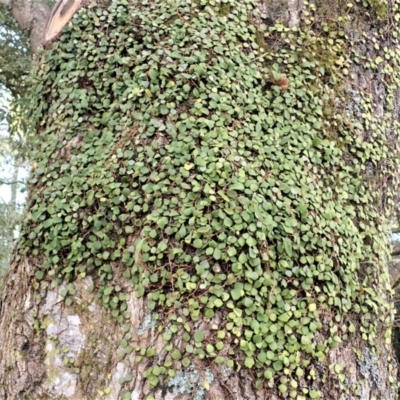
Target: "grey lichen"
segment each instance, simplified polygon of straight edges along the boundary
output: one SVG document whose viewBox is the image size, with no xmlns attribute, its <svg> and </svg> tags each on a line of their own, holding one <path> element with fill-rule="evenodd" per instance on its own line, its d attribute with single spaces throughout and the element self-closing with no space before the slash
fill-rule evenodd
<svg viewBox="0 0 400 400">
<path fill-rule="evenodd" d="M 140 337 L 141 336 L 150 329 L 156 326 L 157 321 L 153 319 L 152 314 L 147 314 L 141 323 L 137 331 L 137 333 Z"/>
<path fill-rule="evenodd" d="M 348 100 L 344 105 L 347 115 L 350 116 L 354 115 L 357 118 L 361 118 L 363 114 L 367 111 L 363 103 L 363 100 L 358 90 L 351 89 L 347 91 L 348 95 Z M 340 101 L 337 101 L 338 104 L 340 104 Z"/>
<path fill-rule="evenodd" d="M 363 350 L 362 357 L 357 360 L 360 370 L 361 374 L 366 377 L 370 377 L 372 381 L 377 387 L 381 387 L 380 373 L 377 365 L 378 359 L 377 355 L 371 353 L 369 348 L 367 347 Z"/>
<path fill-rule="evenodd" d="M 168 383 L 168 387 L 175 392 L 181 394 L 191 394 L 193 399 L 194 400 L 201 400 L 205 399 L 206 393 L 206 386 L 211 384 L 214 380 L 214 375 L 210 369 L 205 370 L 204 374 L 202 374 L 197 370 L 190 368 L 185 371 L 181 371 L 176 374 Z"/>
<path fill-rule="evenodd" d="M 81 327 L 82 323 L 80 316 L 76 314 L 72 315 L 66 315 L 63 311 L 63 304 L 60 297 L 57 293 L 49 291 L 46 295 L 43 309 L 44 311 L 43 319 L 47 338 L 45 345 L 46 357 L 45 362 L 47 373 L 47 385 L 53 397 L 51 398 L 58 398 L 59 396 L 70 397 L 74 394 L 78 383 L 78 375 L 72 372 L 67 361 L 69 359 L 73 360 L 77 358 L 85 347 L 86 343 L 86 335 Z"/>
</svg>

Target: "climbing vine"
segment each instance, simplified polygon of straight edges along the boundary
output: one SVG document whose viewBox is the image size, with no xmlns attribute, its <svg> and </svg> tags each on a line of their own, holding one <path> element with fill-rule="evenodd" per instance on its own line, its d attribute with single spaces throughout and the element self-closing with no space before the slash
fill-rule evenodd
<svg viewBox="0 0 400 400">
<path fill-rule="evenodd" d="M 324 366 L 327 353 L 359 333 L 372 353 L 359 354 L 361 364 L 371 359 L 378 340 L 390 342 L 392 314 L 391 295 L 386 268 L 388 253 L 388 223 L 396 194 L 398 163 L 398 120 L 394 121 L 393 100 L 398 93 L 399 77 L 398 27 L 387 25 L 388 18 L 400 19 L 397 1 L 390 10 L 377 1 L 347 3 L 334 13 L 315 2 L 304 2 L 306 19 L 298 26 L 290 28 L 262 13 L 253 0 L 219 2 L 211 0 L 150 2 L 125 0 L 82 8 L 57 41 L 44 53 L 34 77 L 34 117 L 38 132 L 28 214 L 25 220 L 19 248 L 37 267 L 34 286 L 48 280 L 54 288 L 62 283 L 66 306 L 71 306 L 77 280 L 93 277 L 91 288 L 120 324 L 129 323 L 118 354 L 121 358 L 135 351 L 137 363 L 155 356 L 154 348 L 141 349 L 130 343 L 128 302 L 130 286 L 138 297 L 144 297 L 170 354 L 163 365 L 152 363 L 145 374 L 152 388 L 177 378 L 183 368 L 192 369 L 200 358 L 231 368 L 253 369 L 256 389 L 266 385 L 297 400 L 322 398 L 317 384 L 333 373 L 346 393 L 356 393 L 359 387 L 345 387 L 345 365 Z M 385 88 L 381 114 L 377 114 L 372 96 L 351 85 L 357 71 L 373 73 Z M 366 21 L 373 15 L 378 25 L 372 38 L 354 30 L 353 20 Z M 210 329 L 193 331 L 194 322 L 207 320 Z M 377 56 L 368 59 L 361 46 L 371 46 Z"/>
</svg>

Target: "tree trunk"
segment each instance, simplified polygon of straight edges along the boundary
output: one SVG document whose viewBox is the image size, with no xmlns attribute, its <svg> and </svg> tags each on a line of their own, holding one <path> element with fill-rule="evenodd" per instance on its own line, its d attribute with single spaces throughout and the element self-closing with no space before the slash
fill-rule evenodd
<svg viewBox="0 0 400 400">
<path fill-rule="evenodd" d="M 2 294 L 0 306 L 0 399 L 256 399 L 393 400 L 397 398 L 397 368 L 390 342 L 393 308 L 387 266 L 389 251 L 388 226 L 397 199 L 399 106 L 399 1 L 329 2 L 225 0 L 142 2 L 128 1 L 111 3 L 104 1 L 84 6 L 43 57 L 37 70 L 32 107 L 38 135 L 29 199 L 21 236 Z"/>
<path fill-rule="evenodd" d="M 0 6 L 6 7 L 10 9 L 13 16 L 17 22 L 19 27 L 29 38 L 32 52 L 35 53 L 42 44 L 43 36 L 46 26 L 47 19 L 50 15 L 50 9 L 46 1 L 42 0 L 0 0 Z"/>
</svg>

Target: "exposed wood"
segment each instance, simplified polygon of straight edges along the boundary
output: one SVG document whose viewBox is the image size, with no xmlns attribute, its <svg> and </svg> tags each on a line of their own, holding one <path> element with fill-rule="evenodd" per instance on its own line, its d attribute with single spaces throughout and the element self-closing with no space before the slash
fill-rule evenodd
<svg viewBox="0 0 400 400">
<path fill-rule="evenodd" d="M 48 43 L 52 40 L 60 33 L 62 29 L 71 19 L 75 13 L 81 6 L 83 2 L 82 0 L 59 0 L 54 7 L 51 14 L 45 29 L 44 38 L 44 44 Z"/>
</svg>

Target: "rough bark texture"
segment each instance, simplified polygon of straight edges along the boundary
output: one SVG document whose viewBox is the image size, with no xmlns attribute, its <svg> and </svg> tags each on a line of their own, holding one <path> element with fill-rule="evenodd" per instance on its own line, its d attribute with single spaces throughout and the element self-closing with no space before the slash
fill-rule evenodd
<svg viewBox="0 0 400 400">
<path fill-rule="evenodd" d="M 90 280 L 81 281 L 78 285 L 73 307 L 66 307 L 60 292 L 64 287 L 55 290 L 48 287 L 41 291 L 39 304 L 37 291 L 32 290 L 32 267 L 26 262 L 18 264 L 9 275 L 2 297 L 0 335 L 2 345 L 0 349 L 1 359 L 1 376 L 0 398 L 5 400 L 28 399 L 65 399 L 78 400 L 101 399 L 105 388 L 109 388 L 108 399 L 121 399 L 122 383 L 131 379 L 129 386 L 132 400 L 142 400 L 152 393 L 157 400 L 222 399 L 275 400 L 284 399 L 268 389 L 254 390 L 254 376 L 245 370 L 238 372 L 212 364 L 199 362 L 188 371 L 177 375 L 167 386 L 159 388 L 154 395 L 143 375 L 149 364 L 135 363 L 135 351 L 122 361 L 117 352 L 121 339 L 128 333 L 132 334 L 131 345 L 143 348 L 152 347 L 156 349 L 155 365 L 163 365 L 168 353 L 165 349 L 165 342 L 157 331 L 158 325 L 156 321 L 152 321 L 151 314 L 143 301 L 132 294 L 129 301 L 130 318 L 127 322 L 130 326 L 129 330 L 124 330 L 110 318 L 94 296 L 87 292 Z M 323 383 L 318 380 L 328 372 L 328 365 L 343 364 L 350 373 L 346 377 L 346 385 L 357 389 L 357 399 L 364 400 L 376 399 L 395 400 L 398 396 L 389 383 L 388 364 L 386 359 L 378 360 L 369 351 L 362 340 L 355 340 L 344 347 L 332 350 L 325 364 L 321 364 L 317 374 L 317 381 L 323 391 L 324 400 L 348 399 L 334 380 Z M 209 331 L 211 326 L 200 322 L 192 326 L 194 330 Z M 363 362 L 355 354 L 355 349 L 363 349 Z M 222 321 L 215 319 L 211 328 L 218 329 Z"/>
<path fill-rule="evenodd" d="M 42 44 L 43 35 L 45 30 L 46 24 L 51 11 L 46 2 L 33 0 L 1 0 L 0 5 L 10 8 L 13 16 L 17 22 L 21 30 L 25 32 L 29 37 L 32 51 L 34 54 Z"/>
<path fill-rule="evenodd" d="M 72 305 L 67 306 L 61 293 L 66 285 L 53 288 L 49 282 L 41 282 L 39 291 L 34 289 L 36 269 L 29 254 L 16 258 L 9 273 L 1 296 L 0 307 L 0 399 L 5 400 L 36 399 L 63 399 L 84 400 L 105 398 L 116 399 L 122 398 L 122 391 L 129 389 L 131 400 L 143 400 L 152 394 L 156 400 L 250 399 L 265 399 L 276 400 L 288 398 L 286 394 L 279 395 L 275 387 L 254 388 L 255 377 L 245 367 L 239 371 L 219 366 L 208 359 L 195 361 L 185 372 L 181 371 L 165 386 L 157 386 L 155 392 L 144 378 L 144 371 L 150 366 L 163 364 L 169 355 L 159 322 L 153 320 L 145 301 L 138 299 L 121 278 L 119 284 L 129 296 L 128 303 L 129 318 L 122 324 L 118 324 L 87 289 L 93 282 L 90 276 L 76 282 Z M 322 391 L 324 400 L 346 400 L 350 399 L 369 400 L 395 400 L 397 395 L 391 384 L 395 372 L 390 365 L 393 357 L 380 336 L 376 346 L 387 358 L 376 359 L 360 335 L 354 335 L 349 341 L 330 351 L 324 363 L 315 363 L 314 372 L 299 379 L 304 387 L 314 388 Z M 361 65 L 350 71 L 347 88 L 352 95 L 347 105 L 337 103 L 338 107 L 361 108 L 358 93 L 365 92 L 371 96 L 375 116 L 383 116 L 382 102 L 386 95 L 385 88 L 380 82 L 379 72 L 370 72 Z M 278 22 L 293 27 L 299 25 L 302 18 L 302 1 L 267 1 L 260 4 L 260 14 L 266 14 L 272 23 Z M 27 2 L 28 8 L 22 6 L 19 0 L 10 3 L 21 27 L 32 27 L 49 11 L 39 3 Z M 364 32 L 376 34 L 375 20 L 360 19 L 347 26 L 348 41 L 357 42 Z M 223 324 L 224 313 L 217 313 L 212 320 L 192 322 L 192 333 L 199 330 L 206 332 L 216 331 Z M 332 1 L 327 5 L 323 2 L 315 2 L 327 20 L 341 10 L 340 2 Z M 155 348 L 155 356 L 147 362 L 136 362 L 141 348 Z M 374 43 L 360 43 L 359 54 L 375 59 Z M 338 379 L 331 369 L 335 365 L 344 365 L 347 375 Z M 37 44 L 44 25 L 38 24 L 31 42 Z M 398 118 L 400 92 L 394 100 L 394 118 Z M 182 341 L 183 331 L 174 336 L 174 343 L 178 346 Z M 331 317 L 326 313 L 322 321 L 327 327 Z M 341 378 L 347 388 L 347 392 L 338 384 Z M 122 338 L 128 338 L 128 343 L 120 348 Z M 180 362 L 174 361 L 177 371 L 181 368 Z M 75 147 L 77 143 L 70 141 L 67 147 Z M 381 37 L 380 46 L 385 46 L 385 38 Z M 385 208 L 385 198 L 381 198 L 381 206 Z"/>
</svg>

